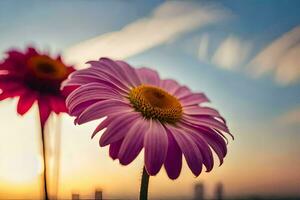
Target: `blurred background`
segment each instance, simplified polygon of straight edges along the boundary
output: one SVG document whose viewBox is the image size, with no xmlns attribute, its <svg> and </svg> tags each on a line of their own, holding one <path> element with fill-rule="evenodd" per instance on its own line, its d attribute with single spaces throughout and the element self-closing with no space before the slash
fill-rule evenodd
<svg viewBox="0 0 300 200">
<path fill-rule="evenodd" d="M 223 165 L 219 168 L 217 162 L 211 173 L 202 172 L 196 179 L 185 164 L 179 179 L 173 181 L 168 178 L 163 168 L 157 176 L 150 178 L 150 199 L 260 199 L 283 198 L 300 199 L 300 19 L 300 0 L 262 0 L 188 1 L 167 1 L 153 0 L 149 1 L 117 0 L 51 0 L 46 1 L 32 0 L 1 0 L 0 5 L 0 58 L 4 58 L 7 50 L 13 47 L 23 50 L 29 44 L 54 55 L 61 53 L 66 63 L 75 65 L 78 70 L 86 67 L 85 62 L 105 56 L 117 59 L 124 59 L 134 66 L 147 66 L 157 70 L 163 78 L 174 78 L 196 91 L 204 91 L 211 100 L 213 107 L 217 108 L 226 119 L 235 139 L 229 141 L 228 152 Z M 90 136 L 99 121 L 79 126 L 73 125 L 73 119 L 65 114 L 58 117 L 52 117 L 48 124 L 49 164 L 56 162 L 60 166 L 50 174 L 50 193 L 60 199 L 83 198 L 93 198 L 95 190 L 102 191 L 104 199 L 137 199 L 143 163 L 142 155 L 129 166 L 122 166 L 108 156 L 107 148 L 100 148 L 98 144 L 99 135 L 91 141 Z M 23 117 L 16 115 L 16 100 L 0 101 L 0 199 L 40 199 L 42 194 L 41 177 L 43 167 L 40 149 L 36 107 Z"/>
</svg>

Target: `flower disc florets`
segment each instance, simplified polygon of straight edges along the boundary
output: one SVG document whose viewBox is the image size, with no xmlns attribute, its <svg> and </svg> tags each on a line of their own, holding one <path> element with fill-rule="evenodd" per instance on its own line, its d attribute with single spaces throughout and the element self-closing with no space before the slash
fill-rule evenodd
<svg viewBox="0 0 300 200">
<path fill-rule="evenodd" d="M 141 85 L 134 88 L 130 91 L 129 95 L 129 99 L 134 108 L 138 111 L 142 113 L 145 118 L 157 119 L 161 122 L 170 123 L 174 123 L 181 119 L 182 113 L 182 107 L 177 98 L 171 95 L 167 92 L 160 88 L 152 86 L 146 85 Z"/>
</svg>

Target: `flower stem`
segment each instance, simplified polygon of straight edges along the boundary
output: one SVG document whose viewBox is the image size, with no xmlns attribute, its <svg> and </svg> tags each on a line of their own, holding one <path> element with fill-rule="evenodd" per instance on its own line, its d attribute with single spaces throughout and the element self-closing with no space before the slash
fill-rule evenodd
<svg viewBox="0 0 300 200">
<path fill-rule="evenodd" d="M 42 142 L 42 144 L 43 157 L 44 167 L 43 179 L 44 187 L 44 196 L 45 200 L 49 200 L 48 196 L 47 185 L 47 173 L 46 168 L 47 164 L 46 157 L 46 149 L 45 142 L 45 138 L 44 134 L 45 135 L 44 127 L 45 126 L 41 125 Z"/>
<path fill-rule="evenodd" d="M 149 180 L 149 176 L 145 168 L 144 166 L 143 171 L 141 182 L 140 192 L 140 196 L 139 200 L 148 200 L 148 188 Z"/>
</svg>

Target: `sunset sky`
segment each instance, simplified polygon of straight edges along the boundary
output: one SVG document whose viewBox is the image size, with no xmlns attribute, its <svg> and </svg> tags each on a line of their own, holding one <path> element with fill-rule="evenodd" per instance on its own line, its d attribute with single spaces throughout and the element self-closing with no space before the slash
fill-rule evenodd
<svg viewBox="0 0 300 200">
<path fill-rule="evenodd" d="M 254 195 L 300 195 L 300 29 L 300 1 L 245 0 L 209 1 L 98 1 L 94 0 L 32 1 L 9 0 L 0 2 L 0 59 L 5 56 L 5 51 L 13 47 L 23 49 L 28 45 L 33 45 L 54 55 L 61 52 L 67 64 L 73 64 L 79 69 L 86 68 L 85 61 L 106 57 L 124 59 L 134 66 L 146 66 L 157 70 L 163 78 L 175 78 L 182 84 L 188 85 L 194 91 L 204 91 L 212 101 L 211 106 L 217 108 L 227 120 L 230 129 L 235 136 L 235 141 L 229 140 L 228 153 L 222 166 L 215 165 L 211 173 L 203 172 L 198 178 L 194 177 L 185 164 L 179 179 L 174 181 L 169 180 L 163 168 L 158 175 L 150 179 L 150 198 L 167 197 L 192 197 L 194 183 L 204 182 L 209 196 L 213 195 L 214 185 L 220 182 L 224 184 L 226 196 Z M 100 148 L 98 144 L 99 134 L 92 141 L 89 136 L 100 121 L 95 121 L 77 127 L 73 123 L 74 119 L 64 114 L 58 119 L 53 117 L 48 124 L 50 141 L 50 154 L 54 156 L 53 139 L 61 132 L 60 176 L 58 194 L 62 198 L 70 198 L 72 192 L 78 192 L 83 197 L 90 197 L 96 188 L 104 189 L 105 198 L 137 198 L 143 161 L 142 155 L 129 166 L 122 166 L 108 156 L 107 148 Z M 23 117 L 18 116 L 16 112 L 16 100 L 4 100 L 0 104 L 0 199 L 15 198 L 38 198 L 41 193 L 39 182 L 43 167 L 41 160 L 36 107 Z M 49 190 L 56 191 L 54 183 Z"/>
</svg>

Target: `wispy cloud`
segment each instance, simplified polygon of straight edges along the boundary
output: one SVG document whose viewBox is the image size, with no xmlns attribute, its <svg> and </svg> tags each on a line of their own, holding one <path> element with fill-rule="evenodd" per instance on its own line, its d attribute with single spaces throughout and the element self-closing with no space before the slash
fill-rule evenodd
<svg viewBox="0 0 300 200">
<path fill-rule="evenodd" d="M 209 40 L 209 35 L 207 34 L 203 34 L 200 39 L 198 50 L 198 58 L 203 61 L 206 61 L 207 60 L 209 55 L 208 56 Z"/>
<path fill-rule="evenodd" d="M 224 69 L 231 70 L 237 69 L 237 67 L 239 67 L 245 62 L 249 55 L 251 48 L 251 44 L 248 42 L 240 40 L 238 37 L 234 36 L 229 36 L 223 41 L 215 52 L 212 58 L 212 63 L 219 67 Z"/>
<path fill-rule="evenodd" d="M 97 59 L 102 56 L 107 56 L 120 59 L 132 56 L 142 52 L 148 49 L 165 43 L 185 33 L 201 27 L 205 25 L 217 22 L 225 19 L 230 16 L 229 12 L 223 8 L 215 5 L 200 5 L 196 3 L 184 1 L 167 1 L 154 10 L 151 16 L 142 18 L 127 25 L 119 31 L 108 33 L 88 40 L 71 47 L 65 51 L 63 55 L 66 61 L 74 63 L 78 65 L 83 65 L 87 60 Z"/>
<path fill-rule="evenodd" d="M 279 84 L 286 85 L 293 83 L 299 80 L 300 78 L 300 26 L 297 26 L 277 39 L 269 45 L 263 50 L 251 61 L 249 65 L 251 70 L 255 77 L 259 77 L 269 72 L 273 72 L 275 75 L 275 79 Z"/>
<path fill-rule="evenodd" d="M 294 109 L 287 112 L 283 114 L 277 118 L 277 122 L 281 123 L 279 124 L 288 125 L 300 125 L 300 107 L 296 107 L 298 108 L 294 108 Z"/>
<path fill-rule="evenodd" d="M 242 66 L 249 59 L 249 55 L 253 46 L 250 42 L 243 40 L 236 36 L 232 35 L 227 36 L 219 45 L 219 46 L 211 51 L 208 50 L 212 47 L 211 43 L 212 38 L 210 38 L 209 34 L 205 33 L 198 40 L 198 44 L 199 44 L 197 52 L 198 59 L 204 62 L 210 63 L 214 65 L 219 68 L 227 70 L 235 70 Z"/>
</svg>

